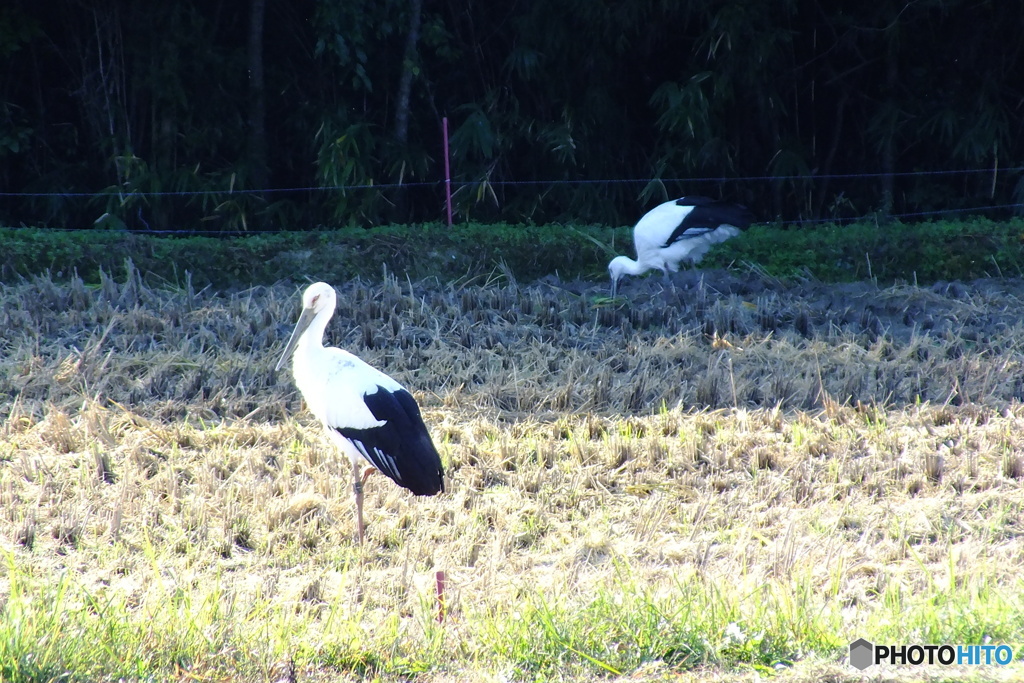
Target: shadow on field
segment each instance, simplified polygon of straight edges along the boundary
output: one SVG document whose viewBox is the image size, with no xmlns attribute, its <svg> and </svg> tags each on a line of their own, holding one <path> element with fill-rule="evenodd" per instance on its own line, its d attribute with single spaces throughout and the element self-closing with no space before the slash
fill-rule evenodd
<svg viewBox="0 0 1024 683">
<path fill-rule="evenodd" d="M 599 414 L 651 414 L 664 408 L 752 407 L 814 410 L 832 404 L 900 406 L 919 402 L 1000 405 L 1024 398 L 1024 376 L 1019 372 L 1024 345 L 1020 321 L 1022 281 L 1006 280 L 880 288 L 870 283 L 827 285 L 816 282 L 783 283 L 752 272 L 691 271 L 678 274 L 670 284 L 659 276 L 627 281 L 620 299 L 609 301 L 607 282 L 564 282 L 552 277 L 524 286 L 506 279 L 452 285 L 398 280 L 338 283 L 339 305 L 325 342 L 346 348 L 405 383 L 428 405 L 480 411 L 510 419 L 575 411 Z M 98 287 L 40 279 L 2 289 L 4 342 L 0 391 L 34 413 L 42 403 L 76 402 L 83 396 L 107 398 L 158 418 L 190 414 L 210 417 L 281 414 L 294 391 L 289 377 L 271 371 L 298 311 L 300 284 L 281 284 L 226 293 L 148 287 L 135 271 L 122 283 L 107 279 Z"/>
</svg>

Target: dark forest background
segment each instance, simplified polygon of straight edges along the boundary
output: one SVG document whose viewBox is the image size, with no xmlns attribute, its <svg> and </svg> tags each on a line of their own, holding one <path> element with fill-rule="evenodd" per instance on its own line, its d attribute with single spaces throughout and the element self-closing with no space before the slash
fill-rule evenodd
<svg viewBox="0 0 1024 683">
<path fill-rule="evenodd" d="M 764 220 L 796 221 L 867 216 L 925 216 L 965 210 L 1008 216 L 1022 203 L 1024 152 L 1024 3 L 1006 0 L 824 1 L 812 0 L 546 0 L 202 0 L 6 0 L 0 14 L 0 224 L 208 230 L 257 230 L 432 221 L 444 216 L 442 118 L 448 117 L 457 220 L 631 223 L 657 200 L 697 193 L 746 202 Z"/>
</svg>

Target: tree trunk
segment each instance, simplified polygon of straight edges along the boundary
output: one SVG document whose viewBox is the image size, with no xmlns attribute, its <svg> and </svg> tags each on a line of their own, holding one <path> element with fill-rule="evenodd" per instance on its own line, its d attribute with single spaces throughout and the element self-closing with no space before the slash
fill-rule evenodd
<svg viewBox="0 0 1024 683">
<path fill-rule="evenodd" d="M 894 200 L 895 150 L 894 144 L 899 118 L 897 110 L 899 98 L 897 94 L 898 82 L 898 73 L 896 39 L 891 39 L 887 47 L 886 54 L 886 89 L 888 106 L 892 108 L 889 129 L 885 131 L 881 156 L 881 191 L 882 201 L 880 213 L 884 221 L 888 221 L 893 210 Z"/>
<path fill-rule="evenodd" d="M 398 88 L 398 98 L 396 110 L 394 138 L 401 144 L 406 144 L 408 137 L 411 87 L 416 65 L 416 49 L 420 28 L 422 12 L 422 0 L 410 0 L 410 21 L 405 48 L 401 75 Z"/>
<path fill-rule="evenodd" d="M 267 145 L 266 136 L 266 104 L 263 61 L 263 41 L 266 0 L 252 0 L 250 8 L 250 18 L 248 42 L 249 86 L 250 101 L 249 112 L 249 161 L 252 185 L 256 189 L 266 189 L 268 178 Z"/>
<path fill-rule="evenodd" d="M 406 157 L 404 148 L 408 140 L 411 88 L 416 67 L 416 54 L 422 14 L 422 0 L 410 0 L 410 11 L 409 28 L 406 38 L 401 74 L 398 86 L 395 120 L 394 137 L 398 147 L 396 151 L 401 159 Z M 393 200 L 395 214 L 400 222 L 409 220 L 409 207 L 410 203 L 407 188 L 399 188 Z M 401 182 L 406 170 L 403 162 L 398 182 Z"/>
<path fill-rule="evenodd" d="M 844 88 L 837 101 L 832 140 L 823 165 L 820 170 L 823 179 L 813 211 L 812 218 L 820 219 L 829 190 L 832 171 L 836 154 L 843 140 L 842 136 L 845 108 L 850 92 Z"/>
</svg>

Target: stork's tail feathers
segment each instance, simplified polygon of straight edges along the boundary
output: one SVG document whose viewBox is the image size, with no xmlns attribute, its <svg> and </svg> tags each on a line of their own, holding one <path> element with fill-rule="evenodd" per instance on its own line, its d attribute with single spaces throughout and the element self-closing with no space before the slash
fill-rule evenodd
<svg viewBox="0 0 1024 683">
<path fill-rule="evenodd" d="M 738 231 L 746 230 L 754 220 L 754 214 L 746 206 L 736 203 L 722 201 L 713 203 L 714 214 L 720 225 L 732 226 L 738 229 Z M 728 235 L 723 239 L 727 239 L 736 235 Z"/>
</svg>

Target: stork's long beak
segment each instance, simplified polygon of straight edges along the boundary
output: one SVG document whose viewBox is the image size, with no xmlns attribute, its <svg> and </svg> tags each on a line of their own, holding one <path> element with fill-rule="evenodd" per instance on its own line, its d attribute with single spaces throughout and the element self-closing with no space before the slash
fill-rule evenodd
<svg viewBox="0 0 1024 683">
<path fill-rule="evenodd" d="M 617 294 L 617 290 L 618 280 L 617 278 L 612 278 L 611 285 L 611 298 L 616 298 Z"/>
<path fill-rule="evenodd" d="M 315 316 L 315 314 L 312 308 L 304 308 L 282 355 L 275 368 L 275 372 L 280 370 L 281 368 L 291 356 L 299 340 L 310 324 Z"/>
</svg>

